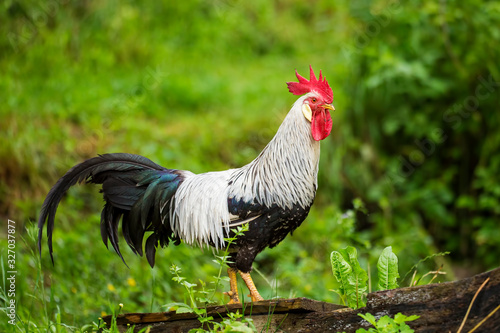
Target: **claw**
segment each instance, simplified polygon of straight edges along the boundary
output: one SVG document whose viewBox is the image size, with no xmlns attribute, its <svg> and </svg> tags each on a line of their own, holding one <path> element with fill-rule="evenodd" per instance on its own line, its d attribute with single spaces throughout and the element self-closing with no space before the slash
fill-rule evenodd
<svg viewBox="0 0 500 333">
<path fill-rule="evenodd" d="M 247 296 L 251 298 L 253 303 L 254 302 L 263 301 L 264 299 L 257 291 L 256 295 L 248 294 Z"/>
<path fill-rule="evenodd" d="M 256 290 L 256 294 L 252 295 L 253 294 L 246 295 L 249 297 L 251 297 L 253 303 L 254 302 L 263 301 L 264 299 Z"/>
<path fill-rule="evenodd" d="M 228 292 L 224 292 L 224 294 L 230 297 L 230 301 L 226 304 L 238 304 L 240 303 L 238 294 L 236 292 L 236 294 L 231 291 L 226 291 Z"/>
<path fill-rule="evenodd" d="M 237 276 L 236 274 L 237 270 L 233 268 L 228 268 L 228 274 L 230 281 L 230 291 L 226 292 L 224 292 L 224 294 L 229 296 L 230 298 L 230 302 L 229 300 L 228 304 L 236 304 L 240 303 L 237 287 Z"/>
</svg>

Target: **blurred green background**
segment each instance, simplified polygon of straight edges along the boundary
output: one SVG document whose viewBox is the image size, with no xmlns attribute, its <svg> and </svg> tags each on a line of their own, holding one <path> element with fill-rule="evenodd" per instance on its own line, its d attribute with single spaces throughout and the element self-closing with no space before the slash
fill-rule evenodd
<svg viewBox="0 0 500 333">
<path fill-rule="evenodd" d="M 4 263 L 7 256 L 7 218 L 16 221 L 17 310 L 19 327 L 37 329 L 58 321 L 79 328 L 123 303 L 125 312 L 162 311 L 165 303 L 185 300 L 182 288 L 172 281 L 169 266 L 177 263 L 190 282 L 210 281 L 218 270 L 212 252 L 184 245 L 159 251 L 155 270 L 127 250 L 124 255 L 131 269 L 125 267 L 117 256 L 102 245 L 99 232 L 101 197 L 96 187 L 74 187 L 62 203 L 56 219 L 55 263 L 52 267 L 44 242 L 40 271 L 34 238 L 36 217 L 49 188 L 73 165 L 102 152 L 125 152 L 141 154 L 166 167 L 202 172 L 238 167 L 250 162 L 273 136 L 296 97 L 288 93 L 285 82 L 295 80 L 294 69 L 307 76 L 309 64 L 326 76 L 334 92 L 333 132 L 322 144 L 318 197 L 305 224 L 276 248 L 263 252 L 254 264 L 264 276 L 253 274 L 264 298 L 304 296 L 324 301 L 338 301 L 329 261 L 330 252 L 351 244 L 362 254 L 362 265 L 373 264 L 383 248 L 390 245 L 399 258 L 401 277 L 423 257 L 442 251 L 452 252 L 444 259 L 418 266 L 419 277 L 443 264 L 447 275 L 437 281 L 472 275 L 498 266 L 500 254 L 500 130 L 500 65 L 500 3 L 495 1 L 298 1 L 135 1 L 5 0 L 0 5 L 0 182 L 1 252 Z"/>
</svg>

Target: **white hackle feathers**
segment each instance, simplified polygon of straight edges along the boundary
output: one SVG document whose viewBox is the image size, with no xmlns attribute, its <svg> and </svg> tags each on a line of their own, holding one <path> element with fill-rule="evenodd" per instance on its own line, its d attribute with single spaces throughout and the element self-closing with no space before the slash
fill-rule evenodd
<svg viewBox="0 0 500 333">
<path fill-rule="evenodd" d="M 311 135 L 311 125 L 305 117 L 303 109 L 304 100 L 312 94 L 310 93 L 297 100 L 283 122 L 275 136 L 255 160 L 241 168 L 218 172 L 213 172 L 189 176 L 183 181 L 172 199 L 170 210 L 171 214 L 170 218 L 172 231 L 188 244 L 198 244 L 202 246 L 212 242 L 217 249 L 225 246 L 224 233 L 228 231 L 234 216 L 229 213 L 228 204 L 228 198 L 242 199 L 247 202 L 254 202 L 269 207 L 275 204 L 284 209 L 290 209 L 297 204 L 304 208 L 310 205 L 314 198 L 317 185 L 317 177 L 320 148 L 319 142 L 315 141 Z"/>
<path fill-rule="evenodd" d="M 283 208 L 291 209 L 294 204 L 299 204 L 302 208 L 310 205 L 314 198 L 317 185 L 317 175 L 320 152 L 320 144 L 311 137 L 310 124 L 304 117 L 302 113 L 303 102 L 309 94 L 298 99 L 284 120 L 276 135 L 256 159 L 249 164 L 235 171 L 231 179 L 233 182 L 230 188 L 230 197 L 241 198 L 245 201 L 251 201 L 255 199 L 258 203 L 270 207 L 275 204 Z"/>
</svg>

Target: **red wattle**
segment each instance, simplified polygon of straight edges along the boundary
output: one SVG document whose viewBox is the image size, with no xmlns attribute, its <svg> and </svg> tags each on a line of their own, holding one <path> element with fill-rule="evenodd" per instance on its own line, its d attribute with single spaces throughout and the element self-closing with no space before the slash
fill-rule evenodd
<svg viewBox="0 0 500 333">
<path fill-rule="evenodd" d="M 325 109 L 319 111 L 313 112 L 311 124 L 311 133 L 314 140 L 319 141 L 325 139 L 330 134 L 332 127 L 332 120 L 329 111 Z"/>
</svg>

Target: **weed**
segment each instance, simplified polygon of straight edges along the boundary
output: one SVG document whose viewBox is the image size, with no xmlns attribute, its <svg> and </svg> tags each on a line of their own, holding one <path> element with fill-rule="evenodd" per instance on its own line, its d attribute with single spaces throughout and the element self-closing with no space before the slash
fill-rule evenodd
<svg viewBox="0 0 500 333">
<path fill-rule="evenodd" d="M 410 282 L 409 286 L 416 285 L 417 285 L 420 280 L 425 276 L 427 275 L 427 274 L 421 277 L 417 280 L 415 280 L 415 274 L 416 276 L 418 266 L 428 260 L 437 257 L 445 256 L 450 254 L 450 252 L 439 252 L 441 253 L 436 253 L 428 256 L 420 260 L 414 265 L 410 268 L 410 269 L 404 276 L 402 280 L 403 283 L 412 271 L 413 273 L 412 278 Z M 442 271 L 440 274 L 444 274 Z"/>
<path fill-rule="evenodd" d="M 368 286 L 368 275 L 365 270 L 361 268 L 357 258 L 357 250 L 353 247 L 349 246 L 339 251 L 333 251 L 330 257 L 333 273 L 336 279 L 340 284 L 339 289 L 331 290 L 339 295 L 343 303 L 354 309 L 366 306 L 366 297 Z M 381 254 L 377 265 L 378 269 L 379 289 L 388 289 L 397 287 L 396 280 L 398 276 L 398 263 L 396 255 L 392 251 L 392 249 L 389 245 Z"/>
<path fill-rule="evenodd" d="M 399 278 L 398 267 L 398 259 L 396 255 L 392 251 L 392 247 L 390 246 L 384 249 L 379 258 L 377 265 L 379 282 L 378 283 L 378 290 L 394 289 L 398 287 L 397 280 Z"/>
<path fill-rule="evenodd" d="M 335 277 L 340 284 L 339 290 L 333 290 L 340 296 L 342 301 L 350 307 L 355 309 L 366 305 L 365 297 L 367 289 L 368 274 L 361 268 L 357 259 L 357 250 L 353 247 L 349 246 L 339 251 L 333 251 L 330 258 L 333 272 Z"/>
<path fill-rule="evenodd" d="M 227 246 L 225 251 L 222 256 L 216 256 L 215 263 L 219 265 L 218 275 L 214 276 L 213 287 L 207 289 L 205 281 L 199 280 L 201 289 L 196 290 L 197 284 L 188 282 L 186 278 L 181 275 L 182 271 L 180 267 L 174 264 L 170 268 L 171 273 L 174 275 L 173 280 L 185 288 L 185 294 L 189 299 L 189 304 L 183 303 L 170 303 L 163 305 L 168 309 L 174 308 L 177 313 L 195 313 L 198 319 L 201 324 L 201 328 L 191 330 L 191 332 L 206 332 L 206 327 L 212 332 L 255 332 L 256 329 L 251 318 L 248 318 L 238 312 L 227 312 L 228 317 L 219 322 L 215 320 L 213 316 L 209 316 L 207 312 L 207 306 L 214 302 L 214 297 L 222 281 L 228 280 L 222 277 L 222 271 L 224 267 L 227 267 L 229 246 L 241 235 L 248 230 L 248 225 L 244 225 L 237 228 L 234 236 L 225 239 Z M 202 303 L 203 307 L 197 305 Z"/>
<path fill-rule="evenodd" d="M 121 303 L 116 307 L 110 307 L 112 313 L 109 328 L 106 324 L 100 317 L 98 323 L 92 323 L 92 325 L 87 325 L 82 328 L 80 332 L 88 332 L 117 333 L 121 333 L 118 327 L 117 322 L 117 317 L 120 315 L 123 308 L 123 304 Z M 149 333 L 150 327 L 148 326 L 136 332 L 135 329 L 135 325 L 128 324 L 127 331 L 126 329 L 125 333 Z"/>
<path fill-rule="evenodd" d="M 412 333 L 415 331 L 409 327 L 406 323 L 408 321 L 414 321 L 420 317 L 415 315 L 407 316 L 399 313 L 394 316 L 394 319 L 386 315 L 383 316 L 377 321 L 373 315 L 369 313 L 364 314 L 364 315 L 360 313 L 359 316 L 360 316 L 374 326 L 376 328 L 369 328 L 368 330 L 361 328 L 356 330 L 356 333 L 408 333 Z"/>
<path fill-rule="evenodd" d="M 367 289 L 371 289 L 371 283 L 365 270 L 361 268 L 357 258 L 357 250 L 353 247 L 349 246 L 341 250 L 332 252 L 330 258 L 333 274 L 335 278 L 340 285 L 338 289 L 330 290 L 338 294 L 343 304 L 355 309 L 366 306 L 366 300 Z M 377 286 L 378 290 L 394 289 L 398 287 L 399 270 L 398 267 L 398 257 L 393 253 L 391 245 L 382 251 L 377 263 L 377 271 L 378 281 Z M 438 270 L 429 272 L 425 274 L 416 281 L 415 286 L 423 277 L 430 275 L 434 275 L 429 284 L 439 275 L 447 274 L 441 271 L 442 265 Z M 444 252 L 426 257 L 411 268 L 410 272 L 414 270 L 415 277 L 417 266 L 424 261 L 434 257 L 448 254 L 448 252 Z M 410 287 L 415 279 L 411 279 Z"/>
</svg>

